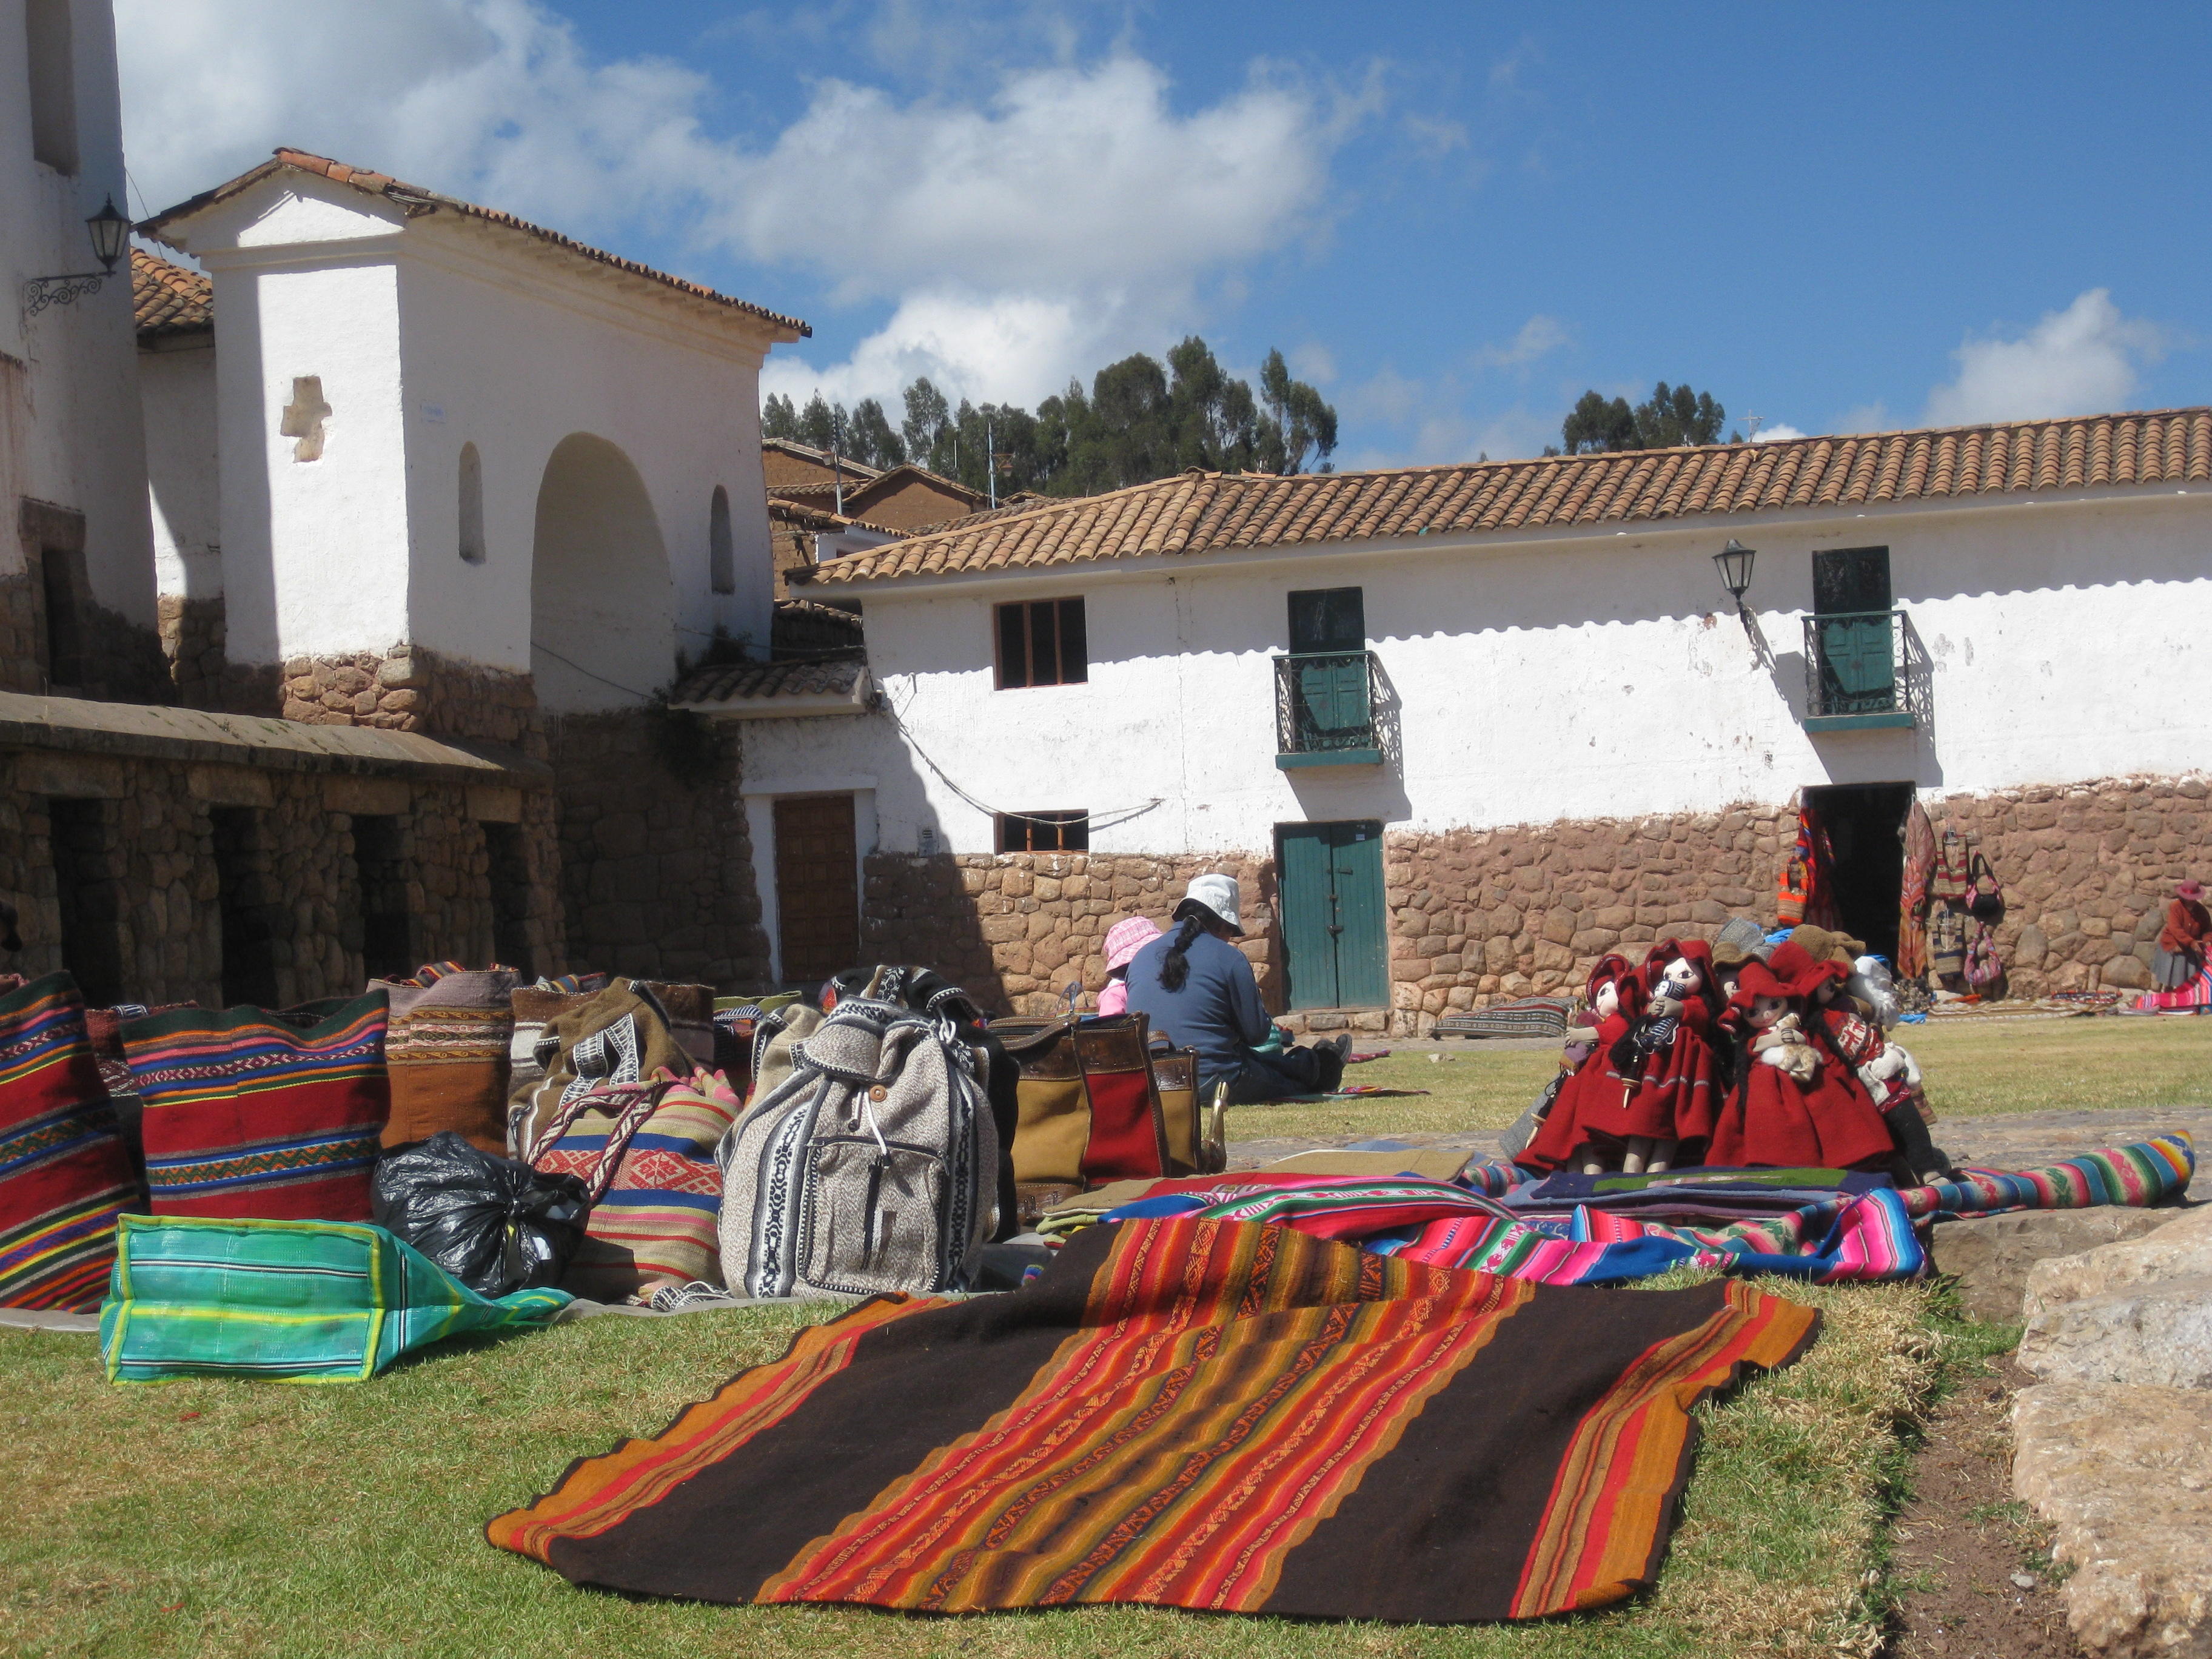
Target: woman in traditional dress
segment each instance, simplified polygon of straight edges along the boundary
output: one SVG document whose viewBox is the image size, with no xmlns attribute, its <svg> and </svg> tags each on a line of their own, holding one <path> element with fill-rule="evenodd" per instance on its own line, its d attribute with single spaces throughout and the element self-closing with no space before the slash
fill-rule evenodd
<svg viewBox="0 0 2212 1659">
<path fill-rule="evenodd" d="M 2154 970 L 2158 992 L 2173 992 L 2185 989 L 2205 972 L 2209 945 L 2212 945 L 2212 916 L 2203 902 L 2203 885 L 2194 879 L 2183 881 L 2176 889 L 2154 949 Z"/>
<path fill-rule="evenodd" d="M 1646 996 L 1639 974 L 1622 955 L 1608 954 L 1595 966 L 1587 984 L 1587 996 L 1598 1021 L 1594 1050 L 1561 1087 L 1537 1135 L 1518 1160 L 1526 1166 L 1548 1171 L 1574 1166 L 1587 1173 L 1599 1173 L 1625 1155 L 1629 1115 L 1626 1108 L 1637 1086 L 1642 1060 L 1627 1044 L 1644 1008 Z"/>
</svg>

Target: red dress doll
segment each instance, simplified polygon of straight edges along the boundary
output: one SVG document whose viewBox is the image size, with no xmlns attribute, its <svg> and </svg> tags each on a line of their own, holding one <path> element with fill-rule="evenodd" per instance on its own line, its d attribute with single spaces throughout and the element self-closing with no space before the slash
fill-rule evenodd
<svg viewBox="0 0 2212 1659">
<path fill-rule="evenodd" d="M 1707 1158 L 1715 1167 L 1885 1167 L 1896 1147 L 1892 1134 L 1854 1071 L 1827 1045 L 1826 1022 L 1813 997 L 1826 981 L 1842 977 L 1840 964 L 1814 963 L 1805 952 L 1784 945 L 1770 963 L 1746 963 L 1724 1023 L 1739 1043 L 1735 1087 L 1717 1113 Z"/>
<path fill-rule="evenodd" d="M 1592 971 L 1588 986 L 1589 1000 L 1598 1018 L 1595 1049 L 1563 1085 L 1540 1130 L 1519 1161 L 1547 1170 L 1575 1166 L 1588 1173 L 1601 1173 L 1626 1141 L 1629 1120 L 1626 1108 L 1636 1088 L 1640 1060 L 1628 1042 L 1646 1000 L 1641 977 L 1623 956 L 1604 957 Z"/>
<path fill-rule="evenodd" d="M 1683 1143 L 1692 1143 L 1692 1160 L 1713 1132 L 1723 1091 L 1714 1044 L 1726 1003 L 1719 990 L 1709 946 L 1704 941 L 1667 939 L 1654 947 L 1638 973 L 1650 997 L 1630 1038 L 1642 1056 L 1638 1086 L 1626 1109 L 1627 1151 L 1622 1168 L 1629 1172 L 1664 1170 L 1680 1162 L 1677 1154 Z"/>
</svg>

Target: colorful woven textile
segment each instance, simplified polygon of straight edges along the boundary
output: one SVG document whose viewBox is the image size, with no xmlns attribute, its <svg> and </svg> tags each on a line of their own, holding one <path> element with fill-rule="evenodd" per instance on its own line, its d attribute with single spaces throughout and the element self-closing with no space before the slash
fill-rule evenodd
<svg viewBox="0 0 2212 1659">
<path fill-rule="evenodd" d="M 1182 1218 L 1090 1230 L 1019 1291 L 957 1304 L 882 1297 L 799 1336 L 785 1358 L 741 1375 L 659 1435 L 573 1464 L 554 1492 L 489 1523 L 490 1542 L 549 1564 L 571 1580 L 628 1592 L 734 1603 L 827 1602 L 945 1613 L 1123 1601 L 1231 1613 L 1440 1622 L 1533 1618 L 1616 1603 L 1652 1582 L 1691 1460 L 1692 1405 L 1749 1369 L 1789 1364 L 1818 1328 L 1814 1311 L 1727 1280 L 1673 1292 L 1566 1291 L 1384 1259 L 1279 1228 Z"/>
<path fill-rule="evenodd" d="M 574 1292 L 600 1300 L 623 1300 L 663 1285 L 723 1282 L 717 1226 L 723 1190 L 714 1149 L 744 1105 L 724 1077 L 704 1071 L 682 1082 L 664 1073 L 649 1083 L 601 1085 L 560 1107 L 527 1161 L 542 1171 L 570 1174 L 584 1180 L 594 1200 L 586 1237 L 562 1282 Z"/>
<path fill-rule="evenodd" d="M 371 1212 L 370 1175 L 389 1109 L 384 1054 L 388 1000 L 379 988 L 359 998 L 317 1002 L 276 1012 L 244 1006 L 224 1011 L 182 1009 L 125 1023 L 123 1038 L 134 1083 L 143 1104 L 143 1128 L 153 1212 L 158 1215 L 347 1221 L 368 1219 Z"/>
<path fill-rule="evenodd" d="M 41 977 L 0 997 L 0 1306 L 88 1312 L 98 1305 L 113 1260 L 116 1218 L 142 1198 L 87 1035 L 84 1006 L 74 979 L 64 973 Z"/>
<path fill-rule="evenodd" d="M 514 1019 L 513 1003 L 520 976 L 510 968 L 469 971 L 451 962 L 424 965 L 411 980 L 381 982 L 391 1004 L 385 1050 L 391 1093 L 391 1110 L 381 1139 L 386 1147 L 413 1143 L 447 1129 L 458 1133 L 482 1151 L 503 1155 L 507 1141 L 506 1109 Z"/>
<path fill-rule="evenodd" d="M 1724 1251 L 1735 1271 L 1800 1276 L 1824 1283 L 1916 1278 L 1927 1268 L 1927 1254 L 1896 1191 L 1880 1189 L 1856 1195 L 1842 1194 L 1783 1214 L 1708 1228 L 1656 1223 L 1585 1206 L 1576 1210 L 1569 1237 L 1581 1243 L 1616 1246 L 1665 1241 L 1692 1249 Z"/>
<path fill-rule="evenodd" d="M 1553 1036 L 1563 1034 L 1575 1006 L 1570 999 L 1536 996 L 1492 1004 L 1481 1009 L 1440 1017 L 1435 1023 L 1431 1035 L 1449 1035 L 1473 1038 L 1507 1038 Z"/>
<path fill-rule="evenodd" d="M 368 1379 L 412 1350 L 453 1335 L 541 1323 L 572 1300 L 564 1291 L 529 1289 L 493 1301 L 476 1294 L 383 1228 L 369 1225 L 128 1216 L 119 1229 L 112 1285 L 100 1322 L 102 1358 L 111 1382 L 147 1382 L 187 1376 L 234 1375 L 301 1382 L 349 1382 Z"/>
<path fill-rule="evenodd" d="M 2209 962 L 2191 979 L 2173 990 L 2147 992 L 2136 998 L 2134 1006 L 2138 1011 L 2159 1012 L 2191 1012 L 2212 1006 L 2212 962 Z"/>
<path fill-rule="evenodd" d="M 1899 1193 L 1906 1212 L 1914 1217 L 1998 1213 L 2029 1209 L 2068 1209 L 2111 1205 L 2147 1207 L 2189 1188 L 2196 1163 L 2191 1136 L 2179 1133 L 2148 1141 L 2084 1154 L 2042 1169 L 2015 1172 L 1961 1168 L 1954 1179 Z"/>
</svg>

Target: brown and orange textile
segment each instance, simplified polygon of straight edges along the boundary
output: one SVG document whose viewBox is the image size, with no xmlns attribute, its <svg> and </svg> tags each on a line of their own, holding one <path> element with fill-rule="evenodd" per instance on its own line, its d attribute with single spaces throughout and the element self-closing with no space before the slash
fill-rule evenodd
<svg viewBox="0 0 2212 1659">
<path fill-rule="evenodd" d="M 574 1463 L 553 1492 L 490 1522 L 487 1537 L 586 1585 L 729 1603 L 825 1602 L 946 1613 L 1115 1601 L 1238 1613 L 1438 1622 L 1531 1618 L 1615 1603 L 1653 1581 L 1690 1464 L 1692 1405 L 1750 1368 L 1787 1364 L 1813 1340 L 1818 1314 L 1732 1280 L 1667 1292 L 1559 1288 L 1396 1261 L 1272 1225 L 1175 1218 L 1086 1229 L 1021 1291 L 958 1302 L 881 1297 L 800 1335 L 784 1358 L 740 1375 L 657 1436 Z"/>
</svg>

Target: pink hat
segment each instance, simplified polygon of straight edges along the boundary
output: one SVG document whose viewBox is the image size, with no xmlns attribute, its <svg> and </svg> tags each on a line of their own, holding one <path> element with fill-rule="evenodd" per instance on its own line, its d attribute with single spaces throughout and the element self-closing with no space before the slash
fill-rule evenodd
<svg viewBox="0 0 2212 1659">
<path fill-rule="evenodd" d="M 1162 930 L 1147 918 L 1131 917 L 1116 923 L 1104 936 L 1104 964 L 1108 972 L 1124 967 L 1149 943 L 1162 936 Z"/>
</svg>

